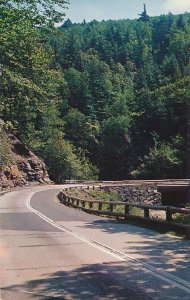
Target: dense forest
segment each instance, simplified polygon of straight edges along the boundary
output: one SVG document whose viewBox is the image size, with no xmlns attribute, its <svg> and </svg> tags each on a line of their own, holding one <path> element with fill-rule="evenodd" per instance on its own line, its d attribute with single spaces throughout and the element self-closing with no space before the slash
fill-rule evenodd
<svg viewBox="0 0 190 300">
<path fill-rule="evenodd" d="M 67 179 L 91 179 L 96 178 L 115 180 L 134 178 L 142 179 L 171 178 L 185 178 L 190 176 L 190 14 L 176 15 L 171 14 L 148 18 L 140 18 L 135 20 L 101 21 L 94 20 L 88 23 L 84 20 L 81 24 L 74 24 L 68 19 L 59 27 L 54 26 L 61 16 L 51 6 L 52 2 L 64 6 L 66 1 L 44 1 L 44 14 L 38 12 L 37 4 L 41 1 L 21 0 L 20 4 L 16 1 L 0 1 L 0 64 L 1 68 L 0 85 L 0 109 L 6 126 L 16 132 L 23 142 L 44 160 L 48 167 L 51 178 L 60 183 Z"/>
</svg>

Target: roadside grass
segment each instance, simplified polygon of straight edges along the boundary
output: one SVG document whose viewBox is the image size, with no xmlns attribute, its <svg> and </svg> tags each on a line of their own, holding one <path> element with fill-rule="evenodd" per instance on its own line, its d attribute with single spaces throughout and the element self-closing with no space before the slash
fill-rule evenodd
<svg viewBox="0 0 190 300">
<path fill-rule="evenodd" d="M 72 189 L 68 191 L 67 192 L 68 196 L 86 200 L 87 199 L 92 200 L 105 201 L 109 203 L 107 204 L 102 204 L 102 210 L 107 211 L 111 210 L 110 209 L 110 202 L 113 202 L 113 210 L 116 212 L 124 213 L 124 206 L 118 205 L 114 205 L 114 202 L 125 202 L 125 199 L 123 195 L 118 193 L 117 191 L 110 189 L 108 192 L 103 190 L 88 190 L 76 189 Z M 99 204 L 97 203 L 93 203 L 92 207 L 90 207 L 90 203 L 86 203 L 86 208 L 98 210 Z"/>
<path fill-rule="evenodd" d="M 120 213 L 124 213 L 125 210 L 124 205 L 118 205 L 114 204 L 114 202 L 126 202 L 124 195 L 123 195 L 117 191 L 110 189 L 109 191 L 101 190 L 87 190 L 73 189 L 69 191 L 68 195 L 72 197 L 77 197 L 84 200 L 88 198 L 90 200 L 106 201 L 109 204 L 102 204 L 102 210 L 105 211 L 109 211 L 110 209 L 110 202 L 112 202 L 113 204 L 113 211 L 116 212 Z M 129 213 L 132 215 L 139 216 L 143 216 L 143 210 L 139 208 L 134 207 L 130 207 Z M 99 204 L 97 203 L 93 203 L 93 204 L 90 208 L 90 203 L 86 204 L 86 208 L 98 210 Z"/>
<path fill-rule="evenodd" d="M 143 210 L 137 207 L 130 207 L 130 210 L 129 211 L 131 215 L 142 217 L 144 216 L 144 214 Z"/>
<path fill-rule="evenodd" d="M 190 215 L 184 215 L 177 213 L 173 215 L 173 219 L 176 223 L 187 224 L 185 225 L 190 225 Z"/>
<path fill-rule="evenodd" d="M 89 190 L 89 195 L 99 200 L 111 202 L 109 201 L 115 201 L 119 202 L 117 201 L 123 202 L 125 201 L 125 197 L 123 195 L 112 189 L 111 189 L 107 192 L 103 190 Z"/>
</svg>

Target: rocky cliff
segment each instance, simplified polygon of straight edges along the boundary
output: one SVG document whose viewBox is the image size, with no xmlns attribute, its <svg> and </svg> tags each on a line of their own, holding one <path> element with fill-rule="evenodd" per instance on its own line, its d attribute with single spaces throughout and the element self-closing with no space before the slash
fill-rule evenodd
<svg viewBox="0 0 190 300">
<path fill-rule="evenodd" d="M 34 184 L 45 184 L 50 182 L 46 167 L 43 161 L 40 159 L 21 142 L 14 134 L 6 130 L 1 124 L 0 129 L 0 168 L 1 166 L 0 173 L 0 189 L 7 189 L 29 185 Z"/>
</svg>

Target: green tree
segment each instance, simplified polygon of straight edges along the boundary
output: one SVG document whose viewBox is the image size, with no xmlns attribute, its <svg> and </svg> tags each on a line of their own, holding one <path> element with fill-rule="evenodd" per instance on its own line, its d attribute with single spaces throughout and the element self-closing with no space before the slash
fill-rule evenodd
<svg viewBox="0 0 190 300">
<path fill-rule="evenodd" d="M 149 154 L 144 157 L 142 162 L 138 169 L 132 172 L 132 175 L 140 179 L 160 179 L 175 178 L 179 178 L 183 177 L 182 157 L 182 153 L 173 145 L 171 143 L 161 142 L 155 139 L 154 140 L 155 144 L 154 145 L 150 150 Z"/>
<path fill-rule="evenodd" d="M 80 180 L 97 179 L 98 171 L 96 167 L 91 164 L 87 158 L 85 158 L 84 154 L 81 152 L 76 155 L 76 151 L 72 145 L 72 144 L 65 140 L 60 132 L 55 131 L 50 139 L 46 142 L 44 146 L 43 157 L 48 167 L 48 169 L 51 179 L 58 183 L 63 183 L 67 179 L 76 179 Z"/>
<path fill-rule="evenodd" d="M 112 75 L 109 67 L 106 63 L 101 61 L 95 55 L 87 56 L 84 62 L 85 66 L 84 67 L 84 72 L 87 73 L 87 80 L 86 84 L 88 85 L 88 89 L 90 94 L 87 105 L 87 113 L 92 116 L 92 118 L 99 120 L 97 121 L 102 121 L 107 113 L 108 106 L 112 103 L 113 97 Z"/>
<path fill-rule="evenodd" d="M 106 121 L 103 125 L 101 136 L 101 140 L 99 154 L 100 157 L 99 160 L 100 175 L 102 179 L 120 180 L 128 177 L 130 173 L 129 165 L 130 147 L 129 122 L 130 122 L 129 117 L 123 116 L 119 116 L 115 118 L 112 117 Z"/>
<path fill-rule="evenodd" d="M 74 68 L 70 68 L 64 72 L 64 76 L 67 84 L 67 88 L 65 89 L 64 98 L 65 99 L 67 99 L 67 101 L 70 106 L 79 110 L 83 113 L 86 113 L 87 105 L 87 100 L 88 100 L 85 94 L 85 91 L 86 77 L 84 73 L 79 71 Z"/>
<path fill-rule="evenodd" d="M 61 13 L 52 7 L 53 3 L 63 5 L 66 1 L 56 1 L 56 3 L 52 1 L 25 1 L 4 1 L 0 3 L 0 63 L 2 72 L 0 92 L 1 106 L 1 110 L 3 114 L 3 118 L 12 122 L 15 128 L 21 136 L 27 141 L 34 132 L 39 129 L 42 117 L 45 107 L 52 103 L 58 95 L 57 91 L 60 81 L 59 72 L 51 68 L 51 55 L 44 50 L 42 36 L 36 26 L 41 26 L 50 21 L 54 22 L 65 13 Z M 42 12 L 39 7 L 40 5 L 44 6 Z"/>
<path fill-rule="evenodd" d="M 92 154 L 97 148 L 98 140 L 97 140 L 99 132 L 99 124 L 91 121 L 83 114 L 77 110 L 75 109 L 71 109 L 65 117 L 64 120 L 64 126 L 65 138 L 67 139 L 75 145 L 75 147 L 83 149 L 83 151 L 86 151 L 88 155 L 93 156 Z"/>
</svg>

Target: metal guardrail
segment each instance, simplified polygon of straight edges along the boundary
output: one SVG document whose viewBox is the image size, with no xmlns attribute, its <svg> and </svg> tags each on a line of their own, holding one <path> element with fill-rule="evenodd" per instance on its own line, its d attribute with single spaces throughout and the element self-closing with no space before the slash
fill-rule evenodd
<svg viewBox="0 0 190 300">
<path fill-rule="evenodd" d="M 120 218 L 126 220 L 132 220 L 149 224 L 166 226 L 166 229 L 174 230 L 190 235 L 190 225 L 187 225 L 175 222 L 173 215 L 177 213 L 183 215 L 190 215 L 190 208 L 179 208 L 171 206 L 158 206 L 152 205 L 130 204 L 125 202 L 109 201 L 82 199 L 74 197 L 67 195 L 67 191 L 75 189 L 100 189 L 104 186 L 109 186 L 107 185 L 86 185 L 88 186 L 72 187 L 63 189 L 58 195 L 61 202 L 69 206 L 76 208 L 81 209 L 89 213 L 100 215 L 104 215 L 112 217 Z M 151 211 L 165 211 L 165 220 L 160 220 L 151 218 Z M 137 208 L 143 211 L 143 216 L 138 216 L 132 213 L 131 210 L 133 208 Z"/>
</svg>

